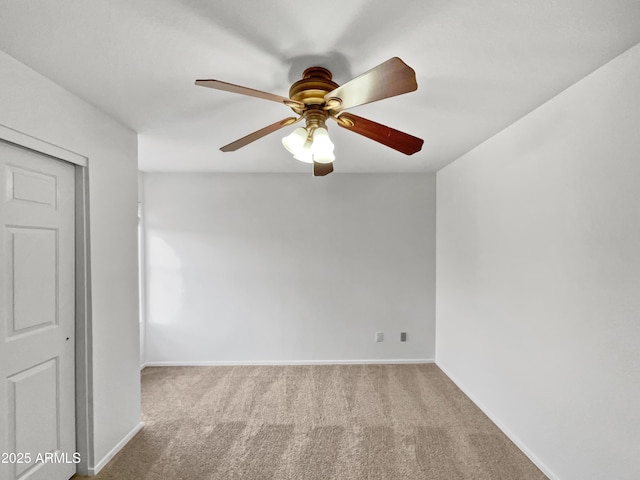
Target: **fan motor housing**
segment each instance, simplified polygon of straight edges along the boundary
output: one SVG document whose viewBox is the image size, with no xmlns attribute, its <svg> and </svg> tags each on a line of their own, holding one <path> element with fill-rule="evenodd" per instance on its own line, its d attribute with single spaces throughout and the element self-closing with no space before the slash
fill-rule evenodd
<svg viewBox="0 0 640 480">
<path fill-rule="evenodd" d="M 326 94 L 339 87 L 339 85 L 332 81 L 332 73 L 325 68 L 316 66 L 306 69 L 303 73 L 303 78 L 292 85 L 289 92 L 289 98 L 297 101 L 302 102 L 306 105 L 323 105 L 325 102 L 324 98 Z"/>
</svg>

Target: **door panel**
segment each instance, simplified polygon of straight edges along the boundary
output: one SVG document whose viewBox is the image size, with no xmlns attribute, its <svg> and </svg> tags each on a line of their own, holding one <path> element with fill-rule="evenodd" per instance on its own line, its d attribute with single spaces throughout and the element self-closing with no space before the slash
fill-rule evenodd
<svg viewBox="0 0 640 480">
<path fill-rule="evenodd" d="M 57 231 L 53 229 L 7 227 L 8 278 L 12 281 L 6 285 L 9 302 L 8 322 L 14 326 L 10 335 L 32 330 L 36 327 L 41 327 L 56 324 L 57 304 L 56 300 L 57 282 L 56 268 L 57 236 Z"/>
<path fill-rule="evenodd" d="M 16 454 L 3 459 L 8 461 L 0 463 L 0 478 L 11 480 L 68 480 L 75 472 L 75 416 L 74 343 L 75 317 L 74 302 L 75 282 L 74 209 L 74 166 L 0 141 L 0 316 L 0 425 L 0 452 Z"/>
<path fill-rule="evenodd" d="M 57 359 L 52 359 L 8 378 L 9 384 L 9 398 L 14 401 L 10 403 L 9 420 L 12 427 L 20 426 L 16 430 L 17 435 L 15 440 L 16 452 L 41 452 L 51 452 L 59 450 L 59 445 L 57 438 L 59 402 L 56 383 L 57 371 Z M 17 464 L 18 478 L 28 469 L 30 463 Z"/>
<path fill-rule="evenodd" d="M 14 200 L 41 204 L 50 207 L 55 208 L 56 190 L 56 177 L 38 172 L 31 171 L 9 166 L 10 177 L 8 177 L 9 183 L 9 193 Z"/>
</svg>

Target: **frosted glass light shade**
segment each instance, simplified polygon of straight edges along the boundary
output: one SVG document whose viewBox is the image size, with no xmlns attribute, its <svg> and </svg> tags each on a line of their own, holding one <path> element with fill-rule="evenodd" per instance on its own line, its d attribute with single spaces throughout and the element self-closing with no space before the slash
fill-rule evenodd
<svg viewBox="0 0 640 480">
<path fill-rule="evenodd" d="M 295 129 L 292 133 L 282 139 L 283 146 L 291 153 L 295 156 L 297 154 L 302 150 L 307 140 L 308 133 L 305 128 L 300 127 Z"/>
<path fill-rule="evenodd" d="M 334 146 L 329 137 L 328 132 L 326 128 L 320 127 L 314 130 L 313 134 L 312 153 L 318 156 L 325 156 L 328 154 L 333 152 Z"/>
<path fill-rule="evenodd" d="M 313 161 L 320 163 L 330 163 L 335 160 L 335 156 L 333 155 L 334 145 L 330 139 L 326 128 L 320 127 L 314 130 L 313 135 L 313 142 L 311 146 L 311 151 L 313 155 Z"/>
<path fill-rule="evenodd" d="M 307 163 L 313 163 L 313 155 L 311 150 L 312 142 L 307 140 L 299 150 L 294 154 L 294 158 L 300 161 Z"/>
<path fill-rule="evenodd" d="M 319 154 L 314 154 L 313 156 L 313 160 L 318 163 L 332 163 L 335 159 L 335 155 L 331 152 L 325 152 L 327 153 Z"/>
</svg>

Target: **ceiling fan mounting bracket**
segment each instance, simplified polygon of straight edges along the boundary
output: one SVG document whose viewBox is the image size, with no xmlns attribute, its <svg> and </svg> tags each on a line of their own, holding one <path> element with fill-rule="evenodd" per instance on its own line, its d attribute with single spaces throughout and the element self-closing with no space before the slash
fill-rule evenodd
<svg viewBox="0 0 640 480">
<path fill-rule="evenodd" d="M 282 126 L 288 126 L 293 124 L 299 121 L 302 117 L 294 118 L 296 117 L 291 117 L 284 119 L 281 123 Z"/>
<path fill-rule="evenodd" d="M 333 115 L 333 116 L 329 117 L 336 121 L 339 125 L 346 128 L 350 128 L 354 126 L 355 122 L 351 119 L 345 117 Z"/>
</svg>

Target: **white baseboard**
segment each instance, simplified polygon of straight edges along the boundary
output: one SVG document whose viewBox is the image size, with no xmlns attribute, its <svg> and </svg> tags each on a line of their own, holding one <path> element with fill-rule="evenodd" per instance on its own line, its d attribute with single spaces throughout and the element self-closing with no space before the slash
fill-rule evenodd
<svg viewBox="0 0 640 480">
<path fill-rule="evenodd" d="M 93 476 L 97 475 L 102 469 L 143 427 L 144 425 L 141 421 L 137 426 L 132 429 L 116 446 L 92 468 L 88 468 L 88 475 Z"/>
<path fill-rule="evenodd" d="M 461 384 L 461 382 L 444 367 L 436 362 L 437 365 L 470 400 L 497 426 L 550 480 L 560 480 L 558 476 L 549 469 L 528 447 L 481 402 Z"/>
<path fill-rule="evenodd" d="M 140 366 L 140 370 L 143 370 L 147 365 L 147 363 L 142 363 Z"/>
<path fill-rule="evenodd" d="M 267 361 L 176 361 L 146 362 L 146 367 L 173 366 L 260 366 L 262 365 L 266 366 L 309 365 L 340 365 L 363 364 L 427 364 L 434 363 L 435 359 L 357 359 L 353 360 L 289 360 Z"/>
</svg>

